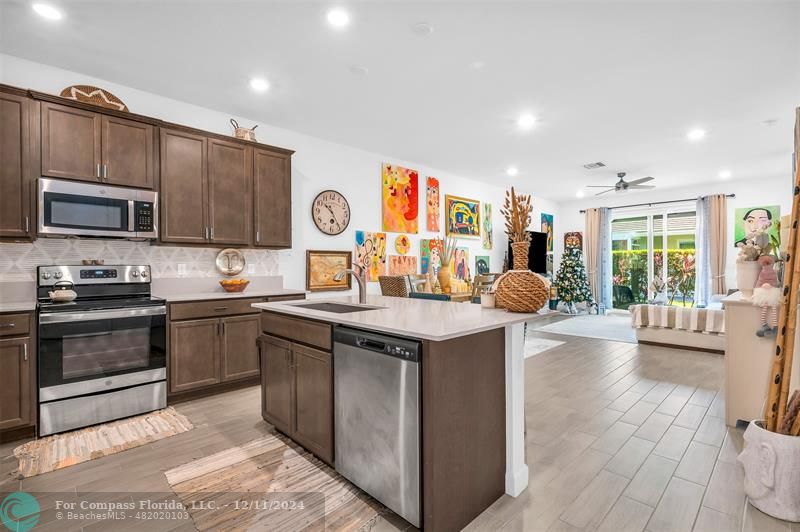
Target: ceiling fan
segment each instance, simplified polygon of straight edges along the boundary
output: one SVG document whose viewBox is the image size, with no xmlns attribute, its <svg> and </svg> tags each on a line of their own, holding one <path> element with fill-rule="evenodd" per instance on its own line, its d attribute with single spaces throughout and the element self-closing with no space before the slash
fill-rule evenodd
<svg viewBox="0 0 800 532">
<path fill-rule="evenodd" d="M 646 177 L 630 181 L 625 181 L 626 172 L 618 172 L 617 176 L 620 180 L 615 184 L 610 186 L 590 185 L 586 188 L 604 188 L 608 189 L 595 194 L 597 196 L 613 191 L 618 192 L 624 192 L 630 189 L 650 189 L 655 188 L 655 185 L 646 185 L 642 184 L 655 179 L 652 177 Z"/>
</svg>

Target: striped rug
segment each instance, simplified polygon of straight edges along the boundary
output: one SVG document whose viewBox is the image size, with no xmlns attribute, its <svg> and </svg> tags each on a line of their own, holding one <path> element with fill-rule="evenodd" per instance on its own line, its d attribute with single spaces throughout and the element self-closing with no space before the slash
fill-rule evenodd
<svg viewBox="0 0 800 532">
<path fill-rule="evenodd" d="M 165 474 L 170 485 L 188 511 L 198 530 L 267 530 L 272 531 L 321 530 L 352 531 L 370 530 L 388 510 L 312 455 L 283 436 L 269 434 L 260 438 L 168 470 Z"/>
<path fill-rule="evenodd" d="M 19 462 L 18 471 L 18 478 L 27 478 L 120 452 L 191 430 L 194 426 L 186 417 L 169 407 L 160 411 L 46 437 L 28 442 L 15 448 L 13 452 Z"/>
</svg>

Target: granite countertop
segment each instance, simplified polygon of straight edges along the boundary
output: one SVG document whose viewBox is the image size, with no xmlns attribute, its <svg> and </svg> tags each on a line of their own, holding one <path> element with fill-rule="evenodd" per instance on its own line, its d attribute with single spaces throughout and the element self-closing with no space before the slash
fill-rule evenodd
<svg viewBox="0 0 800 532">
<path fill-rule="evenodd" d="M 380 296 L 367 296 L 367 304 L 381 308 L 341 314 L 304 308 L 300 305 L 324 302 L 358 304 L 358 296 L 282 302 L 256 303 L 251 306 L 264 310 L 300 317 L 414 338 L 439 341 L 460 337 L 527 321 L 538 318 L 539 314 L 512 313 L 501 309 L 488 309 L 472 303 L 460 303 Z"/>
<path fill-rule="evenodd" d="M 279 288 L 247 289 L 240 293 L 231 293 L 223 291 L 221 287 L 217 291 L 201 292 L 165 293 L 157 290 L 153 292 L 153 296 L 162 298 L 169 302 L 179 302 L 224 299 L 236 299 L 243 298 L 264 297 L 304 295 L 306 290 Z"/>
<path fill-rule="evenodd" d="M 37 304 L 35 300 L 29 300 L 27 301 L 13 301 L 5 302 L 7 301 L 0 302 L 0 313 L 32 311 L 36 309 L 36 304 Z"/>
</svg>

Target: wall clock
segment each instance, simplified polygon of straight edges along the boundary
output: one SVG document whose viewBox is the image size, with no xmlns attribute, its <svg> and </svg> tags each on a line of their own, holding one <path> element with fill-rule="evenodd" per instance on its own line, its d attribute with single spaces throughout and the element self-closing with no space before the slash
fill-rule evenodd
<svg viewBox="0 0 800 532">
<path fill-rule="evenodd" d="M 312 204 L 312 218 L 317 228 L 322 232 L 329 235 L 337 235 L 343 232 L 349 225 L 351 213 L 349 204 L 342 194 L 333 190 L 325 190 L 317 195 Z"/>
</svg>

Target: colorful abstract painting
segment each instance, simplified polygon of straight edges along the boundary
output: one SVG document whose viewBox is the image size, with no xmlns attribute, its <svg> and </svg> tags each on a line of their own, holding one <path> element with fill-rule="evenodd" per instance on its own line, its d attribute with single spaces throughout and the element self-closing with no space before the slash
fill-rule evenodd
<svg viewBox="0 0 800 532">
<path fill-rule="evenodd" d="M 427 230 L 433 232 L 440 232 L 440 191 L 438 179 L 433 177 L 427 177 L 426 195 L 427 211 Z"/>
<path fill-rule="evenodd" d="M 389 275 L 402 275 L 415 274 L 417 271 L 417 257 L 407 255 L 403 256 L 399 255 L 389 256 Z"/>
<path fill-rule="evenodd" d="M 490 272 L 490 256 L 475 256 L 475 270 L 476 274 L 486 274 Z"/>
<path fill-rule="evenodd" d="M 397 252 L 402 255 L 407 254 L 410 249 L 411 244 L 408 236 L 404 234 L 400 234 L 402 235 L 398 235 L 395 241 L 395 248 Z"/>
<path fill-rule="evenodd" d="M 780 206 L 776 205 L 764 206 L 741 208 L 735 209 L 734 242 L 734 246 L 740 243 L 744 244 L 748 234 L 751 234 L 758 229 L 767 229 L 770 236 L 771 243 L 775 239 L 779 239 L 778 221 L 780 220 Z"/>
<path fill-rule="evenodd" d="M 469 267 L 469 252 L 468 248 L 461 247 L 457 247 L 454 253 L 453 259 L 450 264 L 451 274 L 454 278 L 461 280 L 467 280 L 471 279 Z"/>
<path fill-rule="evenodd" d="M 474 200 L 447 195 L 445 197 L 446 219 L 446 234 L 461 237 L 480 237 L 481 232 L 480 217 L 480 201 Z"/>
<path fill-rule="evenodd" d="M 362 271 L 366 273 L 366 280 L 370 282 L 378 282 L 378 276 L 386 274 L 386 234 L 381 232 L 377 233 L 361 231 L 356 231 L 355 236 L 355 266 Z"/>
<path fill-rule="evenodd" d="M 382 169 L 382 197 L 383 231 L 418 234 L 418 175 L 417 171 L 390 164 L 384 163 Z"/>
<path fill-rule="evenodd" d="M 582 249 L 582 232 L 567 232 L 564 236 L 564 248 L 567 249 L 574 248 L 578 249 Z"/>
<path fill-rule="evenodd" d="M 483 227 L 482 234 L 482 248 L 489 250 L 493 249 L 493 237 L 492 214 L 492 204 L 484 202 L 483 205 L 483 218 L 482 223 Z"/>
<path fill-rule="evenodd" d="M 441 267 L 441 257 L 443 253 L 444 241 L 437 239 L 420 239 L 420 273 L 424 274 L 431 273 L 436 275 Z"/>
<path fill-rule="evenodd" d="M 547 235 L 547 252 L 553 252 L 553 215 L 544 213 L 541 213 L 541 232 L 546 233 Z"/>
</svg>

